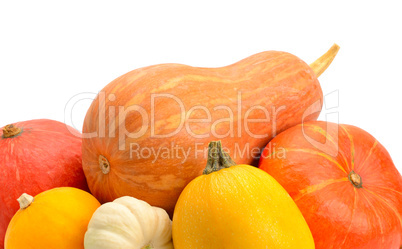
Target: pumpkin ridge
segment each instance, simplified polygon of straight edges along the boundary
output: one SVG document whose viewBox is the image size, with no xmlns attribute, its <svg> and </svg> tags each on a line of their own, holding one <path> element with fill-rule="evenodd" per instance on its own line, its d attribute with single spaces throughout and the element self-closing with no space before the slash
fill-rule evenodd
<svg viewBox="0 0 402 249">
<path fill-rule="evenodd" d="M 355 196 L 354 197 L 354 203 L 352 211 L 351 219 L 350 220 L 350 224 L 347 231 L 344 239 L 340 246 L 341 247 L 343 246 L 346 241 L 346 240 L 348 236 L 353 223 L 353 219 L 354 217 L 357 204 L 357 192 L 356 188 L 352 188 L 354 189 Z"/>
<path fill-rule="evenodd" d="M 363 168 L 364 165 L 368 159 L 372 154 L 373 150 L 375 149 L 378 144 L 378 140 L 375 140 L 375 141 L 370 149 L 369 153 L 368 154 L 365 158 L 364 162 L 361 164 L 360 168 Z"/>
<path fill-rule="evenodd" d="M 338 150 L 340 154 L 341 155 L 347 169 L 344 170 L 350 171 L 349 163 L 348 163 L 346 158 L 343 152 L 339 148 L 339 144 L 335 143 L 335 142 L 332 136 L 326 131 L 319 126 L 318 125 L 310 124 L 299 124 L 302 125 L 304 127 L 309 127 L 313 128 L 313 131 L 321 134 L 327 138 L 325 139 L 327 139 L 336 146 L 338 147 Z"/>
<path fill-rule="evenodd" d="M 348 137 L 350 141 L 351 151 L 351 169 L 353 172 L 354 168 L 355 152 L 353 137 L 351 136 L 349 132 L 343 124 L 340 124 L 340 127 L 344 130 Z"/>
<path fill-rule="evenodd" d="M 396 211 L 395 208 L 390 205 L 386 200 L 374 192 L 365 188 L 365 190 L 369 193 L 370 193 L 382 202 L 386 204 L 385 205 L 389 207 L 395 214 L 399 221 L 400 227 L 402 230 L 402 219 L 397 209 Z"/>
<path fill-rule="evenodd" d="M 302 152 L 311 154 L 316 155 L 323 157 L 329 161 L 333 163 L 342 171 L 346 174 L 348 174 L 344 168 L 332 157 L 324 153 L 319 152 L 315 150 L 309 149 L 305 149 L 289 148 L 285 148 L 286 152 Z"/>
<path fill-rule="evenodd" d="M 396 190 L 391 188 L 381 186 L 366 184 L 364 185 L 366 186 L 378 188 L 382 188 L 381 189 L 394 192 L 398 194 L 402 195 L 402 192 Z"/>
<path fill-rule="evenodd" d="M 378 221 L 378 223 L 380 227 L 380 233 L 381 235 L 384 233 L 380 217 L 379 217 L 378 213 L 375 208 L 371 201 L 365 196 L 364 192 L 362 192 L 362 196 L 364 196 L 374 213 Z M 381 239 L 382 239 L 382 243 L 384 243 L 384 237 L 382 236 Z"/>
<path fill-rule="evenodd" d="M 268 158 L 269 158 L 276 154 L 277 151 L 276 150 L 274 151 L 270 154 L 266 156 L 263 157 Z M 286 148 L 283 149 L 286 151 Z"/>
<path fill-rule="evenodd" d="M 335 183 L 344 182 L 348 181 L 348 178 L 346 177 L 338 179 L 329 179 L 322 182 L 321 183 L 309 186 L 301 190 L 300 190 L 298 194 L 294 196 L 294 200 L 296 201 L 307 195 L 314 193 L 317 191 L 319 191 L 330 185 Z M 310 190 L 311 189 L 313 190 Z"/>
</svg>

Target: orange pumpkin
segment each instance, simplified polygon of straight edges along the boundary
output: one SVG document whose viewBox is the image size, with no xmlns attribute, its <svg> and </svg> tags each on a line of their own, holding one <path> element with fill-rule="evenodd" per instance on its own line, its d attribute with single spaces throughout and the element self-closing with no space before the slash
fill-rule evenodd
<svg viewBox="0 0 402 249">
<path fill-rule="evenodd" d="M 338 49 L 336 45 L 315 63 L 312 68 L 294 55 L 285 52 L 271 51 L 259 53 L 229 66 L 218 68 L 200 68 L 177 64 L 164 64 L 146 67 L 132 71 L 114 80 L 101 91 L 90 107 L 85 118 L 83 128 L 83 167 L 91 192 L 102 202 L 113 201 L 115 198 L 128 195 L 145 201 L 154 206 L 162 207 L 172 214 L 176 202 L 181 192 L 190 181 L 201 174 L 207 160 L 205 148 L 210 140 L 221 140 L 228 148 L 236 161 L 241 164 L 256 164 L 256 150 L 261 150 L 274 135 L 305 120 L 316 120 L 321 109 L 322 93 L 317 77 L 331 62 Z M 313 105 L 314 113 L 308 111 Z"/>
<path fill-rule="evenodd" d="M 33 197 L 24 193 L 18 200 L 20 204 L 20 208 L 13 217 L 10 222 L 7 229 L 5 239 L 5 249 L 24 249 L 26 248 L 35 249 L 55 248 L 60 249 L 84 249 L 84 237 L 89 222 L 93 214 L 101 204 L 89 193 L 79 189 L 70 187 L 52 188 Z"/>
<path fill-rule="evenodd" d="M 64 186 L 76 187 L 84 190 L 88 190 L 88 188 L 82 167 L 81 148 L 82 139 L 79 132 L 65 124 L 54 120 L 44 119 L 39 119 L 35 120 L 30 120 L 7 125 L 0 129 L 0 229 L 0 249 L 4 249 L 4 238 L 7 227 L 12 217 L 19 208 L 18 204 L 15 200 L 24 192 L 35 195 L 52 188 Z"/>
<path fill-rule="evenodd" d="M 262 155 L 259 167 L 267 172 L 272 176 L 285 188 L 295 201 L 305 218 L 312 232 L 317 249 L 337 248 L 372 249 L 382 248 L 393 249 L 398 249 L 402 241 L 402 179 L 385 148 L 371 135 L 359 128 L 353 126 L 314 121 L 295 126 L 280 134 L 268 144 Z"/>
</svg>

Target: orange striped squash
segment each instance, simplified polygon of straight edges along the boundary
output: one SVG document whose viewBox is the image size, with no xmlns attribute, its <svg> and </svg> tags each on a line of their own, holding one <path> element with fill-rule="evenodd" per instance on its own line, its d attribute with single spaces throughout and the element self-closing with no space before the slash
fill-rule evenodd
<svg viewBox="0 0 402 249">
<path fill-rule="evenodd" d="M 317 77 L 329 64 L 339 48 L 335 45 L 313 65 L 314 70 L 299 58 L 289 53 L 274 51 L 263 52 L 249 57 L 229 66 L 217 68 L 201 68 L 178 64 L 163 64 L 137 69 L 119 77 L 103 88 L 88 110 L 83 127 L 83 167 L 91 192 L 102 202 L 111 201 L 115 198 L 128 195 L 145 201 L 154 206 L 162 207 L 172 214 L 176 202 L 183 188 L 193 179 L 201 174 L 207 159 L 205 149 L 211 140 L 221 140 L 239 164 L 255 164 L 260 151 L 274 135 L 305 120 L 315 120 L 319 115 L 323 95 Z M 315 112 L 310 114 L 311 107 L 315 107 Z"/>
<path fill-rule="evenodd" d="M 371 135 L 358 127 L 318 121 L 312 121 L 293 127 L 280 134 L 271 141 L 263 152 L 260 162 L 259 167 L 275 178 L 288 192 L 297 204 L 308 224 L 313 235 L 317 249 L 337 248 L 374 249 L 380 248 L 399 249 L 402 244 L 402 177 L 394 165 L 390 156 L 384 147 Z"/>
</svg>

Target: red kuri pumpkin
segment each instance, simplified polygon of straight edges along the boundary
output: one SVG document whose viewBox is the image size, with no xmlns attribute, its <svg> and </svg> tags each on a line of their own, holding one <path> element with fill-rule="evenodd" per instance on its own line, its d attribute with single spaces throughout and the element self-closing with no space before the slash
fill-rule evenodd
<svg viewBox="0 0 402 249">
<path fill-rule="evenodd" d="M 19 208 L 17 198 L 26 192 L 35 195 L 51 188 L 65 186 L 76 187 L 84 190 L 88 190 L 85 177 L 82 169 L 81 156 L 81 134 L 77 131 L 63 123 L 56 121 L 43 119 L 15 123 L 4 127 L 0 131 L 0 184 L 1 188 L 0 195 L 0 248 L 3 248 L 6 229 L 12 217 Z"/>
<path fill-rule="evenodd" d="M 290 194 L 302 212 L 312 232 L 317 249 L 337 248 L 372 249 L 382 248 L 393 249 L 399 249 L 402 241 L 402 179 L 385 148 L 372 136 L 363 130 L 354 126 L 315 121 L 293 127 L 280 134 L 269 143 L 264 150 L 260 162 L 259 167 L 267 172 L 277 180 Z"/>
<path fill-rule="evenodd" d="M 229 66 L 217 68 L 202 68 L 176 64 L 165 64 L 150 66 L 132 71 L 114 80 L 104 88 L 93 102 L 86 115 L 83 127 L 83 166 L 90 190 L 102 202 L 112 201 L 116 198 L 127 195 L 143 200 L 154 206 L 162 207 L 172 214 L 176 202 L 181 192 L 190 181 L 201 174 L 207 160 L 205 148 L 211 140 L 221 140 L 230 151 L 236 161 L 241 164 L 258 164 L 256 156 L 274 135 L 305 120 L 314 120 L 318 117 L 322 101 L 322 92 L 317 78 L 330 63 L 338 50 L 339 46 L 335 45 L 311 67 L 294 55 L 285 52 L 269 51 L 256 54 Z"/>
</svg>

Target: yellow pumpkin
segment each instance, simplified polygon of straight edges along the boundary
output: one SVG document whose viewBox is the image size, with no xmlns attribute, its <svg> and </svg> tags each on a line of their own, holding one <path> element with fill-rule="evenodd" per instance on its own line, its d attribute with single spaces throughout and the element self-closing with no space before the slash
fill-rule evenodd
<svg viewBox="0 0 402 249">
<path fill-rule="evenodd" d="M 20 204 L 20 208 L 13 217 L 7 228 L 5 239 L 5 249 L 24 249 L 28 248 L 33 249 L 77 249 L 84 248 L 84 237 L 87 227 L 92 215 L 100 205 L 96 198 L 87 192 L 76 188 L 68 187 L 49 189 L 33 197 L 24 193 L 18 200 Z"/>
<path fill-rule="evenodd" d="M 307 224 L 297 206 L 285 190 L 275 179 L 265 172 L 257 168 L 247 165 L 236 165 L 233 161 L 222 149 L 220 142 L 211 142 L 209 146 L 208 163 L 203 175 L 198 177 L 189 183 L 181 194 L 174 210 L 172 229 L 174 245 L 175 249 L 189 248 L 200 249 L 226 248 L 230 249 L 241 248 L 271 248 L 282 249 L 286 248 L 311 249 L 315 247 L 312 235 Z"/>
</svg>

